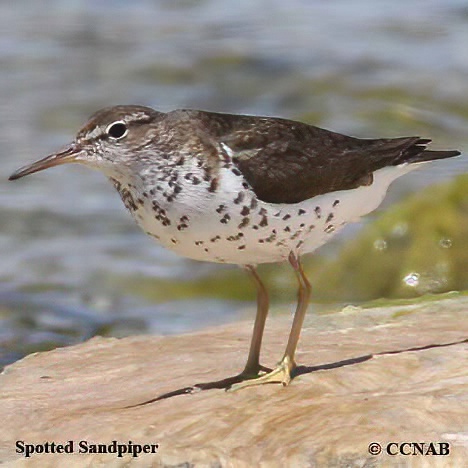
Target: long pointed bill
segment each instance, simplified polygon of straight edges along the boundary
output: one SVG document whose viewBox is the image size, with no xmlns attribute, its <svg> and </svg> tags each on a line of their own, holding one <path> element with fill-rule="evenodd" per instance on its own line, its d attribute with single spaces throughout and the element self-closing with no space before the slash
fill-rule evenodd
<svg viewBox="0 0 468 468">
<path fill-rule="evenodd" d="M 73 143 L 58 152 L 50 155 L 38 161 L 23 167 L 14 172 L 9 178 L 9 180 L 15 180 L 30 174 L 52 167 L 63 164 L 75 162 L 82 153 L 81 147 L 75 143 Z"/>
</svg>

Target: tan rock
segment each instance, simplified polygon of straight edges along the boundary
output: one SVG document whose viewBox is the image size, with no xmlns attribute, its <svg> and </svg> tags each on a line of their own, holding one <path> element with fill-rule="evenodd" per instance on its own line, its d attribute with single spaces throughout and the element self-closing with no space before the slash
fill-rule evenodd
<svg viewBox="0 0 468 468">
<path fill-rule="evenodd" d="M 194 384 L 229 377 L 243 368 L 253 323 L 247 322 L 176 337 L 141 336 L 122 339 L 95 338 L 83 344 L 32 355 L 6 368 L 0 379 L 0 461 L 17 466 L 51 467 L 60 466 L 168 466 L 277 467 L 420 466 L 465 467 L 468 459 L 468 365 L 467 353 L 468 323 L 468 297 L 457 297 L 418 304 L 367 309 L 347 308 L 340 313 L 324 316 L 309 315 L 299 346 L 298 361 L 304 366 L 288 388 L 275 385 L 249 388 L 232 393 L 217 388 L 184 395 L 182 390 Z M 287 316 L 268 321 L 263 353 L 265 365 L 272 366 L 281 356 L 286 341 L 290 320 Z M 159 444 L 158 453 L 119 457 L 114 454 L 79 454 L 79 441 L 108 445 L 114 440 L 121 444 Z M 391 442 L 433 442 L 438 453 L 441 442 L 450 444 L 450 455 L 388 455 L 385 448 Z M 28 458 L 15 452 L 17 439 L 29 444 L 73 442 L 75 454 L 35 454 Z M 373 441 L 382 445 L 382 454 L 374 456 L 367 450 Z M 137 406 L 164 394 L 177 391 L 181 394 Z"/>
</svg>

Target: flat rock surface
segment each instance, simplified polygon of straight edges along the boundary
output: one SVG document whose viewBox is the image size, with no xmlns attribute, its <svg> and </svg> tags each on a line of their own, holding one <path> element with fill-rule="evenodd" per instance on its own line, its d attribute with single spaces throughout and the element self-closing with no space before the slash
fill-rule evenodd
<svg viewBox="0 0 468 468">
<path fill-rule="evenodd" d="M 462 295 L 424 303 L 367 309 L 349 307 L 333 315 L 307 317 L 298 352 L 299 374 L 288 387 L 269 385 L 230 392 L 217 388 L 186 394 L 184 389 L 196 383 L 213 381 L 234 375 L 243 368 L 253 323 L 245 322 L 180 336 L 163 337 L 141 336 L 121 339 L 95 338 L 83 344 L 32 355 L 7 367 L 0 377 L 0 461 L 12 466 L 169 466 L 173 467 L 340 466 L 466 466 L 468 458 L 468 319 L 468 298 Z M 281 357 L 289 330 L 291 317 L 273 317 L 267 323 L 263 352 L 263 365 L 273 366 Z M 141 454 L 137 457 L 78 453 L 80 441 L 97 444 L 109 444 L 114 440 L 121 444 L 159 444 L 158 453 Z M 440 451 L 440 442 L 449 444 L 449 455 L 388 455 L 387 443 L 433 442 L 436 452 Z M 17 440 L 32 444 L 73 442 L 74 454 L 35 454 L 28 458 L 15 450 Z M 381 443 L 383 453 L 371 456 L 368 444 Z M 390 451 L 398 451 L 396 444 Z"/>
</svg>

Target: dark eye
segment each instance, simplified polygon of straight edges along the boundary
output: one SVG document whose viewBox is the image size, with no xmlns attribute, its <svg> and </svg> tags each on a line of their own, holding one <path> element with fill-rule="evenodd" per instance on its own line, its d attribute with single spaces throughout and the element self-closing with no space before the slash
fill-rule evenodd
<svg viewBox="0 0 468 468">
<path fill-rule="evenodd" d="M 110 137 L 114 139 L 120 139 L 127 135 L 128 129 L 125 123 L 121 121 L 117 121 L 112 123 L 107 127 L 106 132 L 109 136 Z"/>
</svg>

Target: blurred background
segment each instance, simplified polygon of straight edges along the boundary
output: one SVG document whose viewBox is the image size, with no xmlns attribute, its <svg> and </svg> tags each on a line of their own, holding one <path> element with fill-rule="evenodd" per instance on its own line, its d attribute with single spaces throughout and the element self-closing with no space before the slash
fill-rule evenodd
<svg viewBox="0 0 468 468">
<path fill-rule="evenodd" d="M 154 243 L 133 222 L 111 185 L 99 174 L 78 166 L 56 168 L 13 183 L 6 180 L 11 172 L 67 143 L 91 113 L 104 106 L 129 103 L 148 105 L 163 111 L 184 107 L 236 113 L 262 114 L 292 118 L 359 137 L 390 137 L 416 135 L 433 138 L 435 148 L 468 149 L 468 7 L 465 0 L 364 0 L 358 1 L 278 0 L 100 0 L 20 0 L 0 3 L 0 366 L 32 352 L 78 342 L 97 334 L 119 336 L 136 333 L 178 333 L 253 316 L 254 289 L 238 267 L 203 264 L 180 258 Z M 385 298 L 403 298 L 468 289 L 468 176 L 468 160 L 466 156 L 433 164 L 394 183 L 381 209 L 361 223 L 351 226 L 306 262 L 315 293 L 311 313 L 340 309 L 341 305 Z M 273 297 L 273 313 L 287 313 L 295 299 L 295 276 L 284 266 L 265 266 L 261 269 Z"/>
</svg>

